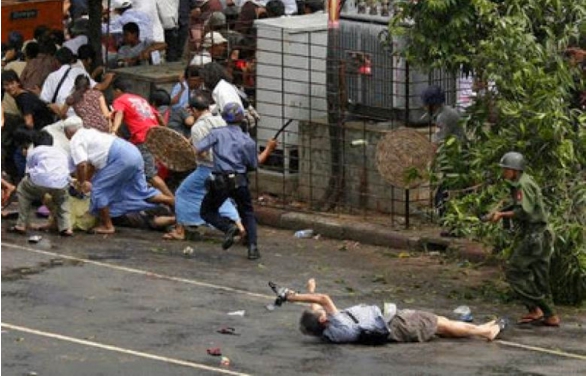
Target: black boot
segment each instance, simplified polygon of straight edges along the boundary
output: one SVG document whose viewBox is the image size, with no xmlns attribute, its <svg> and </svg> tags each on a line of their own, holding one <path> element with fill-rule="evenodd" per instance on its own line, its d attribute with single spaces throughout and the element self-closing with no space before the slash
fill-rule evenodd
<svg viewBox="0 0 586 376">
<path fill-rule="evenodd" d="M 251 260 L 255 260 L 260 258 L 261 257 L 260 253 L 256 244 L 250 244 L 248 247 L 248 259 Z"/>
<path fill-rule="evenodd" d="M 222 249 L 225 250 L 229 249 L 234 243 L 234 237 L 239 234 L 239 230 L 237 226 L 233 225 L 233 226 L 229 228 L 225 235 L 225 236 L 224 240 L 222 244 Z"/>
</svg>

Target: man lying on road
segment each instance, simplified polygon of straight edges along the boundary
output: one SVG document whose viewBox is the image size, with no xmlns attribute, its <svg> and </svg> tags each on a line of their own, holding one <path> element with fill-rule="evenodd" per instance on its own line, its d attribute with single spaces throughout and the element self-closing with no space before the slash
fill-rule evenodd
<svg viewBox="0 0 586 376">
<path fill-rule="evenodd" d="M 480 325 L 476 325 L 458 321 L 454 321 L 432 313 L 416 310 L 398 310 L 384 318 L 379 307 L 374 305 L 357 305 L 340 311 L 328 295 L 315 292 L 316 283 L 314 279 L 309 279 L 307 285 L 308 293 L 297 293 L 291 290 L 284 290 L 281 295 L 285 301 L 310 303 L 310 309 L 304 311 L 300 320 L 300 329 L 302 333 L 318 337 L 333 343 L 354 343 L 377 344 L 389 342 L 425 342 L 430 340 L 435 336 L 454 338 L 478 337 L 493 341 L 505 326 L 504 320 L 496 320 Z"/>
</svg>

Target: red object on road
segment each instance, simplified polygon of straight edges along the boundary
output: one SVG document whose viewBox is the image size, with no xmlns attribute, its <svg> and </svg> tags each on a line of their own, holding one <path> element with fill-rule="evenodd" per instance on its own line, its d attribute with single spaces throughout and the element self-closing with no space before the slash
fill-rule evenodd
<svg viewBox="0 0 586 376">
<path fill-rule="evenodd" d="M 214 348 L 208 348 L 207 351 L 208 354 L 214 356 L 220 356 L 222 355 L 221 351 L 222 350 L 218 347 Z"/>
</svg>

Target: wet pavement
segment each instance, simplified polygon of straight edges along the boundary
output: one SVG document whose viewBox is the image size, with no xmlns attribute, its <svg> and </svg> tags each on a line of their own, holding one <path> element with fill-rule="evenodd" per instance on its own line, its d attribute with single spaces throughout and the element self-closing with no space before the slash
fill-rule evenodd
<svg viewBox="0 0 586 376">
<path fill-rule="evenodd" d="M 501 302 L 486 286 L 502 287 L 502 274 L 496 266 L 468 264 L 433 253 L 422 253 L 325 238 L 299 239 L 293 237 L 293 232 L 265 227 L 260 228 L 261 260 L 248 261 L 244 247 L 236 245 L 228 251 L 221 251 L 221 235 L 210 231 L 200 242 L 165 242 L 160 233 L 120 228 L 115 236 L 77 234 L 68 240 L 44 233 L 40 243 L 29 244 L 26 237 L 6 233 L 9 221 L 3 221 L 2 240 L 2 372 L 7 375 L 213 375 L 219 374 L 290 375 L 306 374 L 313 375 L 574 375 L 586 374 L 586 315 L 583 309 L 561 308 L 564 324 L 560 329 L 538 327 L 512 328 L 504 333 L 502 340 L 489 343 L 479 339 L 437 340 L 422 344 L 391 344 L 380 347 L 326 344 L 300 333 L 296 326 L 303 306 L 288 304 L 271 311 L 265 307 L 274 300 L 266 282 L 273 281 L 302 291 L 308 278 L 316 277 L 319 291 L 330 293 L 339 308 L 360 303 L 380 304 L 384 301 L 395 301 L 402 308 L 426 309 L 447 316 L 458 305 L 469 304 L 477 323 L 501 315 L 517 316 L 522 312 L 518 304 Z M 219 347 L 230 364 L 221 365 L 222 357 L 209 355 L 206 350 Z M 222 334 L 216 331 L 226 327 L 234 328 L 236 335 Z M 188 245 L 194 249 L 193 255 L 185 258 L 183 251 Z M 228 314 L 244 310 L 244 316 Z"/>
</svg>

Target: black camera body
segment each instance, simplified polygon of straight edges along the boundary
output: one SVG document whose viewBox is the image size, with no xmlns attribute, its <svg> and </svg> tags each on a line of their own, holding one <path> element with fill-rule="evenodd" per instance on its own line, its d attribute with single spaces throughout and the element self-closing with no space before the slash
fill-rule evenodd
<svg viewBox="0 0 586 376">
<path fill-rule="evenodd" d="M 290 290 L 286 288 L 280 287 L 274 283 L 269 281 L 268 283 L 271 288 L 273 291 L 277 296 L 277 297 L 274 304 L 276 306 L 280 306 L 285 302 L 287 301 L 287 294 Z"/>
</svg>

